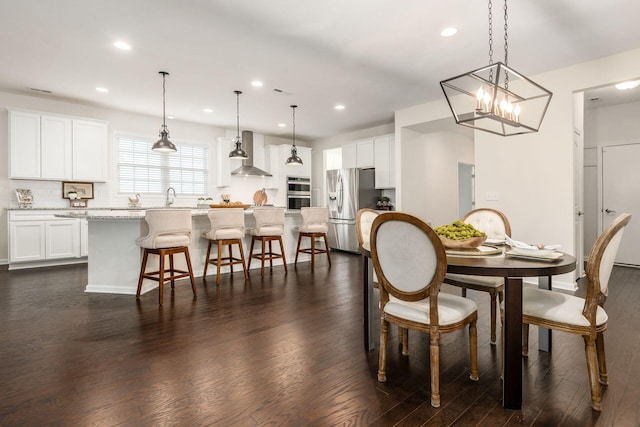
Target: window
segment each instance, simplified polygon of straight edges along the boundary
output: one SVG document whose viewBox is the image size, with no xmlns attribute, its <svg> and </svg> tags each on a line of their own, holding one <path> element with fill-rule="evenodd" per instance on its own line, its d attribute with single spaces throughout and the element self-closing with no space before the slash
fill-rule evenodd
<svg viewBox="0 0 640 427">
<path fill-rule="evenodd" d="M 178 150 L 174 153 L 158 153 L 151 150 L 154 141 L 143 138 L 120 136 L 118 140 L 118 193 L 152 193 L 163 194 L 168 187 L 173 187 L 178 194 L 184 194 L 203 195 L 207 194 L 208 172 L 208 148 L 203 145 L 187 144 L 174 142 Z"/>
</svg>

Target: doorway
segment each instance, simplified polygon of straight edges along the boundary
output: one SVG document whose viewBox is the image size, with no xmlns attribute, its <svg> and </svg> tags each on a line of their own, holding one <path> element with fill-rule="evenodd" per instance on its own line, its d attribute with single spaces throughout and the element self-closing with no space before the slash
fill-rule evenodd
<svg viewBox="0 0 640 427">
<path fill-rule="evenodd" d="M 467 213 L 475 208 L 475 165 L 459 162 L 458 165 L 458 218 L 462 218 Z"/>
</svg>

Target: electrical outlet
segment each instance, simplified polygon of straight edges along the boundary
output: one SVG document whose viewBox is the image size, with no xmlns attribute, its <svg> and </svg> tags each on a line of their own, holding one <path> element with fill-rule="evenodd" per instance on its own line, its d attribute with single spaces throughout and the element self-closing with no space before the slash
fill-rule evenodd
<svg viewBox="0 0 640 427">
<path fill-rule="evenodd" d="M 489 191 L 487 192 L 486 193 L 486 201 L 499 201 L 500 197 L 499 192 L 495 191 Z"/>
</svg>

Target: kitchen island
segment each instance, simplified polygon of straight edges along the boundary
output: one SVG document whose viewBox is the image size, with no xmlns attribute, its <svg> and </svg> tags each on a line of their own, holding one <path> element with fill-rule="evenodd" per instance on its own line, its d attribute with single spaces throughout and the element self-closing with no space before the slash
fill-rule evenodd
<svg viewBox="0 0 640 427">
<path fill-rule="evenodd" d="M 96 211 L 88 210 L 62 213 L 55 216 L 66 218 L 79 218 L 88 220 L 88 278 L 85 292 L 125 294 L 136 295 L 137 286 L 143 252 L 136 244 L 136 239 L 147 234 L 148 230 L 144 210 L 104 210 Z M 189 249 L 194 276 L 201 277 L 204 270 L 208 240 L 202 237 L 202 233 L 210 228 L 206 209 L 192 209 L 192 237 Z M 287 211 L 285 215 L 285 231 L 283 239 L 288 264 L 294 262 L 297 240 L 296 226 L 303 224 L 299 211 Z M 159 283 L 145 278 L 142 289 L 142 294 L 158 287 Z M 245 213 L 245 225 L 247 229 L 254 226 L 255 222 L 252 210 L 248 209 Z M 147 270 L 158 269 L 158 256 L 150 256 L 147 265 Z M 247 235 L 244 240 L 245 256 L 248 263 L 251 236 Z M 175 258 L 177 268 L 186 268 L 184 257 L 179 256 Z M 310 255 L 300 254 L 299 261 L 309 261 Z M 252 264 L 251 269 L 260 268 L 260 262 L 256 259 Z M 209 276 L 215 276 L 216 268 L 208 268 Z M 274 265 L 282 265 L 282 259 L 274 260 Z M 229 267 L 222 267 L 222 273 L 229 273 Z"/>
</svg>

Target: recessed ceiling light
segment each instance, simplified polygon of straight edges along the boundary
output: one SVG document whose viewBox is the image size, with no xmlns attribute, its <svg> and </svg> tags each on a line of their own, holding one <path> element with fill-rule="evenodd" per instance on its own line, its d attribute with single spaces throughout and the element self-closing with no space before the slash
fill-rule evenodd
<svg viewBox="0 0 640 427">
<path fill-rule="evenodd" d="M 334 109 L 339 110 L 344 110 L 345 108 L 345 106 L 341 104 L 336 104 L 338 105 L 335 105 Z"/>
<path fill-rule="evenodd" d="M 99 92 L 103 93 L 107 93 L 110 91 L 106 88 L 102 87 L 96 87 L 96 91 Z"/>
<path fill-rule="evenodd" d="M 131 45 L 123 41 L 115 41 L 113 45 L 117 48 L 123 50 L 131 50 Z"/>
<path fill-rule="evenodd" d="M 256 80 L 255 80 L 251 82 L 251 85 L 255 87 L 261 87 L 263 86 L 263 82 Z"/>
<path fill-rule="evenodd" d="M 207 113 L 211 113 L 214 111 L 210 108 L 205 108 L 204 107 L 203 112 Z"/>
<path fill-rule="evenodd" d="M 457 33 L 457 29 L 452 27 L 450 27 L 442 30 L 441 33 L 440 33 L 442 37 L 449 37 L 454 35 Z"/>
<path fill-rule="evenodd" d="M 635 88 L 640 85 L 640 80 L 636 80 L 634 81 L 628 81 L 616 84 L 615 87 L 619 90 L 626 90 Z"/>
<path fill-rule="evenodd" d="M 169 115 L 168 114 L 167 119 L 169 119 L 173 120 L 175 117 L 173 115 Z"/>
<path fill-rule="evenodd" d="M 287 127 L 286 126 L 286 124 L 284 123 L 279 123 L 277 126 L 281 128 Z"/>
</svg>

